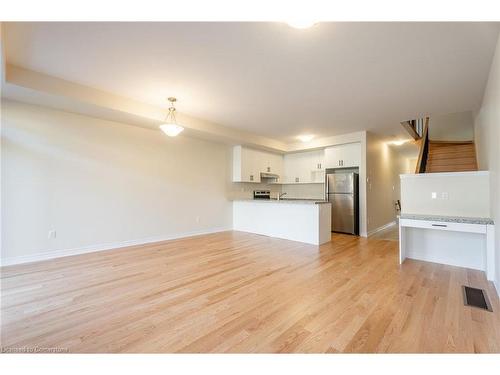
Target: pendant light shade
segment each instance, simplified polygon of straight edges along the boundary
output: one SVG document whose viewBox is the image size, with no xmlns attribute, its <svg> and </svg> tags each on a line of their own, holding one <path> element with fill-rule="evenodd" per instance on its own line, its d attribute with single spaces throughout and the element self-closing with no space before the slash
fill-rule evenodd
<svg viewBox="0 0 500 375">
<path fill-rule="evenodd" d="M 185 128 L 177 124 L 175 113 L 176 110 L 173 104 L 177 101 L 175 97 L 169 97 L 168 100 L 171 104 L 169 111 L 165 120 L 165 123 L 159 126 L 162 131 L 167 135 L 171 137 L 174 137 L 181 133 Z"/>
</svg>

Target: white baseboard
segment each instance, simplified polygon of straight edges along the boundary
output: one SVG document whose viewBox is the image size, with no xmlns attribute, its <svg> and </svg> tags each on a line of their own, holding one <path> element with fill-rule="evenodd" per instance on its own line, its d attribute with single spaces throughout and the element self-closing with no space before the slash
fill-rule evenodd
<svg viewBox="0 0 500 375">
<path fill-rule="evenodd" d="M 6 266 L 33 262 L 69 256 L 89 253 L 128 247 L 163 241 L 171 240 L 195 236 L 233 230 L 231 227 L 223 228 L 214 228 L 206 230 L 187 232 L 179 234 L 152 237 L 135 240 L 129 240 L 117 242 L 94 245 L 60 250 L 46 251 L 37 254 L 13 257 L 1 258 L 0 266 Z"/>
<path fill-rule="evenodd" d="M 368 237 L 369 237 L 381 231 L 391 227 L 395 225 L 396 225 L 396 221 L 392 221 L 392 222 L 386 224 L 370 231 L 368 231 Z"/>
</svg>

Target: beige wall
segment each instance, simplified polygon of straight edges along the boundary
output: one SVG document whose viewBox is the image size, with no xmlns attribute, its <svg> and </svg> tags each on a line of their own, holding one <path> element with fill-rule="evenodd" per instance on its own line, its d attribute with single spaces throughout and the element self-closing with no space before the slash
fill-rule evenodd
<svg viewBox="0 0 500 375">
<path fill-rule="evenodd" d="M 497 290 L 500 294 L 500 184 L 500 93 L 500 38 L 497 45 L 481 107 L 477 113 L 475 119 L 475 139 L 479 168 L 482 170 L 489 170 L 491 173 L 490 185 L 491 199 L 491 214 L 495 221 L 496 231 L 496 241 L 495 245 L 496 253 L 496 277 L 495 282 Z"/>
<path fill-rule="evenodd" d="M 462 172 L 460 173 L 430 173 L 405 175 L 401 176 L 401 198 L 402 212 L 410 214 L 422 214 L 452 216 L 479 217 L 490 217 L 489 186 L 490 176 L 488 172 Z M 436 193 L 436 198 L 432 198 L 432 193 Z"/>
<path fill-rule="evenodd" d="M 472 110 L 463 112 L 434 116 L 430 116 L 429 127 L 429 139 L 436 141 L 470 141 L 474 139 L 474 120 Z"/>
<path fill-rule="evenodd" d="M 381 227 L 396 220 L 395 200 L 399 199 L 399 175 L 405 172 L 407 165 L 407 159 L 390 146 L 386 138 L 371 133 L 367 133 L 367 149 L 366 153 L 367 173 L 367 202 L 368 224 L 368 234 Z"/>
<path fill-rule="evenodd" d="M 157 131 L 4 100 L 2 104 L 2 259 L 31 256 L 71 249 L 85 249 L 176 237 L 232 228 L 231 196 L 251 195 L 254 185 L 230 183 L 231 147 L 222 144 L 185 137 L 170 138 Z M 48 239 L 49 230 L 56 230 L 56 238 Z"/>
</svg>

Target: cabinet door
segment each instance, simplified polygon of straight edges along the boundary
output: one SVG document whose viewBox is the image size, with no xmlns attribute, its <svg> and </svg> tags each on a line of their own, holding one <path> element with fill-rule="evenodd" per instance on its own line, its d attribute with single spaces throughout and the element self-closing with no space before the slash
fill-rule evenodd
<svg viewBox="0 0 500 375">
<path fill-rule="evenodd" d="M 324 169 L 324 150 L 316 150 L 310 152 L 310 169 L 313 171 L 319 171 Z"/>
<path fill-rule="evenodd" d="M 240 167 L 241 171 L 240 178 L 239 182 L 260 182 L 260 176 L 259 167 L 257 159 L 258 156 L 255 150 L 245 148 L 241 148 L 241 156 Z"/>
<path fill-rule="evenodd" d="M 300 171 L 301 167 L 300 162 L 301 164 L 300 154 L 295 153 L 293 154 L 288 154 L 284 156 L 284 173 L 285 177 L 284 181 L 290 183 L 296 182 L 300 182 Z"/>
<path fill-rule="evenodd" d="M 324 163 L 325 168 L 340 168 L 355 167 L 359 167 L 361 158 L 361 147 L 360 143 L 353 143 L 349 144 L 345 144 L 331 147 L 325 149 Z"/>
<path fill-rule="evenodd" d="M 332 146 L 334 147 L 329 147 L 324 150 L 324 167 L 327 168 L 337 168 L 341 167 L 340 164 L 340 159 L 341 161 L 339 146 Z"/>
<path fill-rule="evenodd" d="M 361 147 L 360 143 L 352 143 L 350 144 L 343 145 L 341 156 L 342 162 L 342 167 L 359 167 L 361 158 Z"/>
<path fill-rule="evenodd" d="M 269 162 L 269 171 L 267 168 L 266 171 L 279 175 L 282 179 L 283 175 L 283 156 L 278 154 L 269 154 L 269 158 L 268 156 Z"/>
<path fill-rule="evenodd" d="M 312 173 L 312 182 L 324 182 L 325 178 L 324 154 L 324 150 L 319 150 L 314 152 L 313 158 Z"/>
<path fill-rule="evenodd" d="M 263 153 L 257 150 L 248 149 L 248 163 L 250 167 L 249 170 L 249 182 L 260 182 L 260 173 L 266 171 L 264 166 L 266 163 Z"/>
</svg>

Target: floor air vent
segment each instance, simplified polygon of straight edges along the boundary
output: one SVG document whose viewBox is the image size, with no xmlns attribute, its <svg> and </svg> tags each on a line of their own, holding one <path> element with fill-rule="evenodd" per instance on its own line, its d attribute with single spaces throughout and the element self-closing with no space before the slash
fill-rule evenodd
<svg viewBox="0 0 500 375">
<path fill-rule="evenodd" d="M 464 300 L 464 304 L 467 306 L 471 306 L 490 311 L 492 311 L 492 309 L 485 291 L 481 289 L 474 288 L 466 286 L 462 286 L 463 290 Z"/>
</svg>

